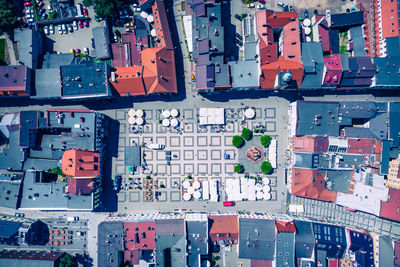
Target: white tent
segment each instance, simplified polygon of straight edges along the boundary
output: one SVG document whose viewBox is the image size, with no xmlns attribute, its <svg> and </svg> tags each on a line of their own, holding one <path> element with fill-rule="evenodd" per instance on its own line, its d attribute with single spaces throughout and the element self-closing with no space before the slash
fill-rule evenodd
<svg viewBox="0 0 400 267">
<path fill-rule="evenodd" d="M 203 181 L 203 189 L 202 187 L 203 191 L 202 189 L 203 193 L 203 198 L 204 200 L 208 200 L 209 198 L 209 182 L 207 181 Z"/>
<path fill-rule="evenodd" d="M 178 120 L 174 118 L 174 119 L 171 120 L 171 126 L 176 127 L 179 125 L 179 121 Z"/>
<path fill-rule="evenodd" d="M 263 188 L 264 193 L 269 192 L 271 191 L 271 187 L 268 185 L 264 185 Z"/>
<path fill-rule="evenodd" d="M 200 108 L 199 111 L 199 124 L 203 125 L 216 124 L 225 124 L 225 113 L 224 108 Z"/>
<path fill-rule="evenodd" d="M 270 179 L 267 177 L 265 177 L 262 179 L 264 184 L 267 185 L 271 184 L 270 183 Z"/>
<path fill-rule="evenodd" d="M 137 110 L 136 111 L 136 116 L 139 117 L 143 117 L 144 113 L 143 110 L 139 109 Z"/>
<path fill-rule="evenodd" d="M 148 16 L 149 15 L 145 12 L 143 10 L 140 14 L 141 17 L 146 19 Z"/>
<path fill-rule="evenodd" d="M 178 116 L 179 113 L 177 109 L 172 109 L 171 112 L 171 116 L 175 117 L 179 117 Z"/>
<path fill-rule="evenodd" d="M 277 166 L 277 141 L 276 139 L 272 139 L 268 151 L 268 158 L 271 164 L 272 168 L 276 168 Z"/>
<path fill-rule="evenodd" d="M 139 125 L 143 125 L 144 123 L 144 121 L 142 117 L 138 117 L 136 120 L 136 123 Z"/>
<path fill-rule="evenodd" d="M 128 119 L 128 123 L 134 125 L 132 124 L 136 124 L 136 119 L 133 117 L 129 117 Z"/>
<path fill-rule="evenodd" d="M 170 124 L 170 120 L 168 119 L 164 119 L 162 120 L 162 124 L 164 127 L 168 127 Z"/>
<path fill-rule="evenodd" d="M 244 114 L 246 118 L 251 119 L 255 117 L 255 113 L 254 109 L 249 108 L 245 110 Z"/>
</svg>

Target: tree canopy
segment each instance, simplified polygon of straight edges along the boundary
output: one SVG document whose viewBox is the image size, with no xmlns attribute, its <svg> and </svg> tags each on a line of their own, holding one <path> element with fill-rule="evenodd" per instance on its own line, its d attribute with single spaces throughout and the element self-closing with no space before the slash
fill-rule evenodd
<svg viewBox="0 0 400 267">
<path fill-rule="evenodd" d="M 119 1 L 115 0 L 94 0 L 94 10 L 95 12 L 99 17 L 104 18 L 108 16 L 110 16 L 114 13 L 119 9 Z"/>
<path fill-rule="evenodd" d="M 252 137 L 252 131 L 247 128 L 243 128 L 242 130 L 242 134 L 241 135 L 245 140 L 249 141 Z"/>
<path fill-rule="evenodd" d="M 234 172 L 239 173 L 243 173 L 244 172 L 244 168 L 243 165 L 240 164 L 236 164 L 234 168 Z"/>
<path fill-rule="evenodd" d="M 271 137 L 268 135 L 264 135 L 260 137 L 262 138 L 260 139 L 262 146 L 267 147 L 270 145 L 271 141 Z"/>
<path fill-rule="evenodd" d="M 264 174 L 268 174 L 271 173 L 272 169 L 272 166 L 270 162 L 266 161 L 265 161 L 263 162 L 262 162 L 261 166 L 261 170 Z"/>
<path fill-rule="evenodd" d="M 15 27 L 17 22 L 17 18 L 15 14 L 14 3 L 14 1 L 4 0 L 0 0 L 0 33 L 4 32 L 10 32 Z"/>
<path fill-rule="evenodd" d="M 243 146 L 244 142 L 243 138 L 241 136 L 237 135 L 235 135 L 234 137 L 233 135 L 232 141 L 232 145 L 238 148 L 241 148 L 239 147 Z"/>
<path fill-rule="evenodd" d="M 73 256 L 72 255 L 65 253 L 67 254 L 65 254 L 60 258 L 60 262 L 59 266 L 62 267 L 70 267 L 74 266 L 74 262 L 75 260 Z"/>
</svg>

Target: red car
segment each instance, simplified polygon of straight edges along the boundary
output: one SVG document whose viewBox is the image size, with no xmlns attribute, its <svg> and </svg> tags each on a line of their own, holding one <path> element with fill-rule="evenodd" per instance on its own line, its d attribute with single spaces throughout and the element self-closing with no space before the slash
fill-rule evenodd
<svg viewBox="0 0 400 267">
<path fill-rule="evenodd" d="M 87 20 L 86 21 L 85 19 L 84 24 L 85 27 L 89 27 L 89 24 Z"/>
<path fill-rule="evenodd" d="M 84 27 L 81 20 L 79 20 L 78 23 L 79 27 L 82 28 Z"/>
<path fill-rule="evenodd" d="M 44 5 L 44 4 L 41 0 L 38 4 L 39 7 L 43 7 Z"/>
<path fill-rule="evenodd" d="M 85 17 L 88 17 L 88 10 L 86 8 L 82 8 L 82 12 Z"/>
<path fill-rule="evenodd" d="M 225 201 L 224 203 L 223 201 L 223 206 L 227 207 L 230 206 L 235 206 L 235 202 L 233 201 Z"/>
<path fill-rule="evenodd" d="M 31 6 L 31 3 L 29 2 L 24 2 L 24 6 L 26 7 Z"/>
</svg>

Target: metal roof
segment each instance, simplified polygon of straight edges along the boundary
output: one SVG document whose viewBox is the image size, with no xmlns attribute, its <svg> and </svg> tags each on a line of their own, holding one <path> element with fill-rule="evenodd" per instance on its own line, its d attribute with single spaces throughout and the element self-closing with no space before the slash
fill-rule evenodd
<svg viewBox="0 0 400 267">
<path fill-rule="evenodd" d="M 52 98 L 57 98 L 61 97 L 61 79 L 60 68 L 45 68 L 43 69 L 37 69 L 35 72 L 35 95 L 32 96 L 32 98 L 45 98 L 43 99 Z"/>
<path fill-rule="evenodd" d="M 140 146 L 125 146 L 124 151 L 124 158 L 125 166 L 133 166 L 138 167 L 136 166 L 141 166 L 141 150 Z"/>
<path fill-rule="evenodd" d="M 93 36 L 95 44 L 96 57 L 99 59 L 107 59 L 111 57 L 110 48 L 110 43 L 108 31 L 106 27 L 97 27 L 92 29 Z"/>
<path fill-rule="evenodd" d="M 13 236 L 18 233 L 19 229 L 20 228 L 22 224 L 21 222 L 17 222 L 4 220 L 0 220 L 0 238 L 9 238 Z"/>
<path fill-rule="evenodd" d="M 51 53 L 53 54 L 46 54 L 44 55 L 43 64 L 43 69 L 58 68 L 61 66 L 73 64 L 75 56 L 74 53 L 59 53 L 61 54 L 55 53 Z"/>
<path fill-rule="evenodd" d="M 295 249 L 296 257 L 299 258 L 310 258 L 313 253 L 315 244 L 315 240 L 313 234 L 312 224 L 310 222 L 294 220 L 295 225 L 297 230 L 296 238 L 295 239 Z"/>
</svg>

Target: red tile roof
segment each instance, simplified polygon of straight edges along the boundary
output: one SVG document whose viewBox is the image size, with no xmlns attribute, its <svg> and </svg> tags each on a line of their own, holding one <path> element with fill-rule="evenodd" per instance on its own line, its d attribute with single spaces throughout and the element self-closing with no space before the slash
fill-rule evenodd
<svg viewBox="0 0 400 267">
<path fill-rule="evenodd" d="M 399 25 L 398 18 L 399 20 L 398 13 L 398 5 L 397 1 L 390 1 L 386 0 L 382 1 L 381 2 L 381 11 L 382 17 L 381 15 L 382 23 L 382 38 L 384 39 L 386 38 L 399 36 Z M 378 36 L 379 32 L 377 32 Z"/>
<path fill-rule="evenodd" d="M 142 95 L 146 94 L 145 88 L 142 77 L 143 73 L 143 66 L 135 66 L 133 67 L 127 67 L 117 68 L 115 72 L 115 80 L 114 82 L 112 76 L 109 80 L 110 82 L 118 92 L 122 96 L 133 95 L 131 96 Z"/>
<path fill-rule="evenodd" d="M 400 265 L 400 242 L 398 241 L 394 241 L 394 257 L 395 255 L 394 264 L 396 265 Z"/>
<path fill-rule="evenodd" d="M 327 70 L 325 74 L 324 81 L 323 83 L 329 85 L 327 84 L 337 85 L 340 83 L 342 74 L 342 66 L 340 56 L 339 54 L 335 54 L 329 57 L 324 57 L 324 61 L 325 67 Z"/>
<path fill-rule="evenodd" d="M 356 154 L 381 154 L 382 152 L 382 142 L 381 140 L 371 139 L 348 139 L 348 148 L 347 152 L 349 153 Z"/>
<path fill-rule="evenodd" d="M 81 194 L 86 195 L 91 194 L 91 193 L 93 190 L 93 182 L 91 178 L 80 178 L 70 177 L 67 179 L 68 185 L 68 193 L 73 194 Z"/>
<path fill-rule="evenodd" d="M 67 175 L 78 178 L 93 178 L 98 176 L 100 168 L 99 163 L 99 153 L 88 151 L 73 149 L 64 152 L 62 158 L 62 172 Z"/>
<path fill-rule="evenodd" d="M 116 43 L 112 44 L 113 61 L 113 67 L 117 68 L 124 67 L 128 67 L 137 65 L 141 65 L 141 56 L 140 52 L 142 46 L 140 42 L 137 42 L 135 34 L 130 32 L 126 32 L 121 34 L 121 39 L 122 39 L 121 43 Z"/>
<path fill-rule="evenodd" d="M 297 18 L 294 20 L 289 22 L 289 23 L 284 26 L 283 30 L 284 50 L 283 54 L 285 59 L 288 60 L 300 63 L 302 63 L 301 58 L 300 38 L 299 31 L 299 23 Z"/>
<path fill-rule="evenodd" d="M 278 232 L 287 232 L 296 233 L 297 231 L 295 225 L 293 221 L 283 222 L 285 221 L 276 220 L 275 223 L 276 227 Z"/>
<path fill-rule="evenodd" d="M 25 66 L 0 66 L 0 96 L 4 96 L 11 95 L 29 96 L 31 94 L 27 90 L 27 86 L 30 86 L 26 83 L 30 81 L 30 79 L 28 76 L 28 68 Z"/>
<path fill-rule="evenodd" d="M 129 250 L 152 250 L 156 248 L 155 235 L 155 221 L 150 221 L 148 222 L 124 222 L 124 231 L 126 231 L 126 236 L 124 241 L 125 243 L 125 247 Z"/>
<path fill-rule="evenodd" d="M 380 216 L 389 219 L 393 220 L 400 221 L 400 191 L 399 189 L 389 188 L 389 200 L 386 202 L 381 202 L 381 207 Z"/>
<path fill-rule="evenodd" d="M 292 171 L 292 194 L 301 197 L 309 198 L 319 200 L 332 202 L 336 202 L 337 192 L 335 191 L 331 191 L 325 188 L 326 180 L 325 182 L 326 173 L 323 173 L 318 170 L 311 170 L 307 169 L 293 168 Z"/>
<path fill-rule="evenodd" d="M 296 80 L 298 88 L 300 88 L 303 76 L 304 68 L 302 64 L 297 62 L 286 60 L 282 57 L 279 57 L 277 61 L 269 64 L 261 65 L 262 75 L 260 78 L 261 89 L 273 89 L 275 82 L 277 76 L 279 72 L 292 72 L 292 80 Z"/>
<path fill-rule="evenodd" d="M 266 260 L 256 260 L 252 259 L 251 262 L 251 267 L 271 267 L 273 266 L 272 261 Z"/>
<path fill-rule="evenodd" d="M 219 216 L 209 216 L 210 221 L 209 225 L 211 225 L 209 233 L 210 239 L 215 242 L 221 240 L 232 241 L 237 244 L 239 232 L 238 217 L 237 215 L 221 215 Z"/>
</svg>

